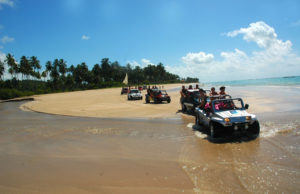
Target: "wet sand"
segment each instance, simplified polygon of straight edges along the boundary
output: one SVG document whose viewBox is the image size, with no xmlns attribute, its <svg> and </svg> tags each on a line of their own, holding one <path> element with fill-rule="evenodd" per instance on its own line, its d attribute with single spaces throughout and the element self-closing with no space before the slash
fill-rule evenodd
<svg viewBox="0 0 300 194">
<path fill-rule="evenodd" d="M 233 95 L 241 95 L 250 106 L 249 112 L 257 112 L 261 126 L 261 136 L 253 141 L 246 138 L 221 139 L 213 140 L 194 124 L 194 117 L 180 113 L 176 113 L 180 106 L 175 100 L 173 116 L 158 118 L 146 114 L 142 117 L 136 116 L 125 116 L 121 118 L 95 118 L 63 116 L 23 111 L 18 107 L 24 103 L 18 102 L 0 103 L 0 193 L 217 193 L 221 192 L 240 193 L 248 192 L 253 193 L 296 193 L 300 191 L 300 137 L 299 88 L 279 88 L 284 92 L 274 96 L 270 95 L 273 87 L 251 88 L 246 89 L 236 87 L 227 89 Z M 159 109 L 167 105 L 152 104 Z M 285 103 L 284 107 L 278 105 L 278 103 Z M 131 103 L 143 103 L 138 100 Z M 266 108 L 258 107 L 262 103 Z M 174 95 L 179 92 L 174 89 Z"/>
</svg>

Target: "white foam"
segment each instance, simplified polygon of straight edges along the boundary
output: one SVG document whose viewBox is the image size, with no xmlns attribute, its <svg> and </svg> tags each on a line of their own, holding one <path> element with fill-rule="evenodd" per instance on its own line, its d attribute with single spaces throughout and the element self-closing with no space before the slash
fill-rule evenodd
<svg viewBox="0 0 300 194">
<path fill-rule="evenodd" d="M 296 123 L 280 124 L 276 124 L 271 122 L 267 122 L 262 124 L 261 125 L 260 137 L 265 137 L 265 138 L 269 137 L 273 137 L 278 134 L 281 134 L 290 133 L 296 130 L 298 125 Z"/>
<path fill-rule="evenodd" d="M 207 134 L 202 133 L 198 131 L 196 131 L 195 134 L 198 138 L 204 139 L 207 138 Z"/>
<path fill-rule="evenodd" d="M 193 128 L 194 124 L 195 123 L 190 123 L 186 126 L 189 128 Z"/>
</svg>

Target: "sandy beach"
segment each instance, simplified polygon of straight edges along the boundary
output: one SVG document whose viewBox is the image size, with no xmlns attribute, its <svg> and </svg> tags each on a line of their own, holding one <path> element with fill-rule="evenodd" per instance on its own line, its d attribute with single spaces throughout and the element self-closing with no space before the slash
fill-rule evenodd
<svg viewBox="0 0 300 194">
<path fill-rule="evenodd" d="M 296 87 L 228 87 L 227 92 L 234 96 L 243 97 L 244 101 L 250 104 L 249 112 L 257 114 L 261 127 L 260 137 L 251 141 L 246 138 L 230 139 L 221 139 L 217 142 L 213 141 L 194 125 L 194 117 L 180 112 L 179 97 L 179 90 L 182 85 L 170 85 L 165 87 L 173 100 L 170 104 L 147 104 L 143 101 L 127 101 L 126 95 L 120 95 L 120 88 L 53 94 L 35 96 L 35 101 L 25 102 L 12 102 L 0 103 L 0 193 L 222 193 L 226 192 L 233 193 L 279 193 L 283 192 L 294 193 L 299 192 L 300 167 L 299 163 L 300 153 L 300 101 L 300 89 Z M 275 91 L 282 91 L 276 95 L 272 95 Z"/>
<path fill-rule="evenodd" d="M 23 108 L 39 112 L 54 114 L 74 116 L 96 117 L 103 118 L 168 118 L 176 116 L 176 112 L 178 112 L 179 106 L 179 90 L 173 90 L 182 86 L 179 84 L 172 84 L 164 86 L 164 87 L 168 92 L 171 97 L 171 103 L 153 104 L 145 104 L 145 96 L 146 90 L 142 91 L 143 96 L 143 100 L 139 100 L 127 101 L 127 95 L 120 95 L 121 88 L 105 89 L 94 90 L 63 93 L 35 96 L 35 101 L 30 102 L 25 104 Z"/>
</svg>

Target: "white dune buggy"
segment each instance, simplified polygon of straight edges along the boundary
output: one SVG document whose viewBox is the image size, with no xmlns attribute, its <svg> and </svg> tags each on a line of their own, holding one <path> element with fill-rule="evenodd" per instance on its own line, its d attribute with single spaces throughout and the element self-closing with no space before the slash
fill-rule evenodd
<svg viewBox="0 0 300 194">
<path fill-rule="evenodd" d="M 256 117 L 254 114 L 250 114 L 245 110 L 248 109 L 248 104 L 244 105 L 242 98 L 217 99 L 216 100 L 214 96 L 214 100 L 207 104 L 207 105 L 204 109 L 196 108 L 195 111 L 195 121 L 196 125 L 201 125 L 208 129 L 208 133 L 212 139 L 222 134 L 228 134 L 232 135 L 241 133 L 246 134 L 252 137 L 257 137 L 260 132 L 260 127 Z"/>
<path fill-rule="evenodd" d="M 128 94 L 127 97 L 128 95 L 128 100 L 142 100 L 143 97 L 142 96 L 141 92 L 137 89 L 131 89 Z"/>
</svg>

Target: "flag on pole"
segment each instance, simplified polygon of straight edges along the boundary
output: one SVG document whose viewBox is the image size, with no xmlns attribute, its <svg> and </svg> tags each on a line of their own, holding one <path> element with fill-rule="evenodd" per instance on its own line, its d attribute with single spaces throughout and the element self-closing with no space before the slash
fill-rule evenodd
<svg viewBox="0 0 300 194">
<path fill-rule="evenodd" d="M 124 84 L 127 85 L 128 85 L 128 76 L 126 72 L 126 75 L 123 81 Z"/>
</svg>

